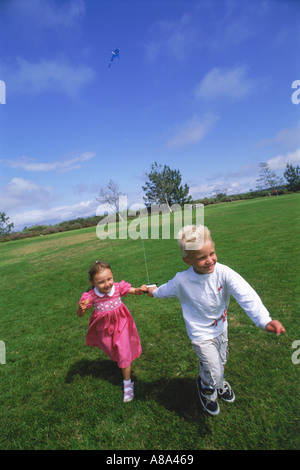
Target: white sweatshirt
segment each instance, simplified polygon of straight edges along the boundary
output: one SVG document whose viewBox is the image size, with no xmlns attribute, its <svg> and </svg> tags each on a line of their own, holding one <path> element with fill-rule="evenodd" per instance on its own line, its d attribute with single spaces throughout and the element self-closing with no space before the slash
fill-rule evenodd
<svg viewBox="0 0 300 470">
<path fill-rule="evenodd" d="M 177 297 L 181 304 L 183 315 L 186 325 L 187 333 L 192 342 L 198 342 L 218 336 L 227 328 L 227 311 L 229 304 L 231 294 L 254 323 L 261 328 L 265 328 L 266 324 L 272 320 L 268 311 L 263 304 L 259 296 L 249 284 L 237 273 L 227 266 L 216 263 L 214 272 L 210 274 L 199 274 L 195 273 L 192 267 L 185 271 L 177 273 L 174 278 L 156 289 L 153 293 L 154 297 L 163 299 L 173 297 Z"/>
</svg>

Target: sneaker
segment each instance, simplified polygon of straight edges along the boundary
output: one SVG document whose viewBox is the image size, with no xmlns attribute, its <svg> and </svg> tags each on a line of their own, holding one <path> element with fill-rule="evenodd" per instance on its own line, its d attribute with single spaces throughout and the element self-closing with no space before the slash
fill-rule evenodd
<svg viewBox="0 0 300 470">
<path fill-rule="evenodd" d="M 129 402 L 133 400 L 134 396 L 134 382 L 133 382 L 128 385 L 127 384 L 124 388 L 123 402 Z"/>
<path fill-rule="evenodd" d="M 218 395 L 225 401 L 229 403 L 230 403 L 234 402 L 235 398 L 235 395 L 230 385 L 227 381 L 224 380 L 223 383 L 223 387 L 222 389 L 218 389 Z"/>
<path fill-rule="evenodd" d="M 209 414 L 214 415 L 218 415 L 220 411 L 219 405 L 217 401 L 217 393 L 215 389 L 207 387 L 202 386 L 200 377 L 198 377 L 197 382 L 198 393 L 199 395 L 200 401 L 203 407 Z"/>
</svg>

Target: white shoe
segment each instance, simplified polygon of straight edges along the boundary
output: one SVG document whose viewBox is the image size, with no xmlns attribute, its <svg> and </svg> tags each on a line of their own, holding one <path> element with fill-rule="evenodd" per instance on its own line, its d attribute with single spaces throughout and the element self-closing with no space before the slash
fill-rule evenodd
<svg viewBox="0 0 300 470">
<path fill-rule="evenodd" d="M 133 400 L 134 396 L 134 382 L 131 382 L 131 383 L 125 386 L 124 385 L 124 389 L 123 402 L 129 402 Z"/>
<path fill-rule="evenodd" d="M 230 385 L 227 381 L 224 380 L 223 383 L 223 387 L 222 389 L 218 389 L 218 395 L 225 401 L 229 403 L 230 403 L 234 402 L 235 398 L 235 395 Z"/>
</svg>

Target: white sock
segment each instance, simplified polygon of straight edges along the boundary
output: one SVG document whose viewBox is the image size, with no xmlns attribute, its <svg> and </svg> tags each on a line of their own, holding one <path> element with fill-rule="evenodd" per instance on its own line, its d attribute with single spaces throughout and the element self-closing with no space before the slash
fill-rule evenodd
<svg viewBox="0 0 300 470">
<path fill-rule="evenodd" d="M 132 384 L 131 383 L 131 379 L 127 380 L 123 380 L 124 387 L 125 386 Z"/>
</svg>

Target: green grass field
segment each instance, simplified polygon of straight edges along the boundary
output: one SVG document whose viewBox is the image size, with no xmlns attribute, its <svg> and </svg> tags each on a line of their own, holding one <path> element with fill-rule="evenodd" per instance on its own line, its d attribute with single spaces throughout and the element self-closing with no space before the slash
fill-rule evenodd
<svg viewBox="0 0 300 470">
<path fill-rule="evenodd" d="M 6 364 L 0 364 L 1 392 L 0 396 L 1 410 L 0 448 L 8 450 L 27 449 L 150 450 L 299 449 L 299 364 L 292 363 L 293 341 L 300 340 L 299 315 L 299 222 L 300 194 L 215 205 L 205 208 L 205 224 L 211 229 L 219 261 L 235 269 L 256 289 L 273 318 L 280 319 L 288 332 L 279 338 L 256 327 L 232 298 L 228 313 L 230 354 L 225 374 L 237 394 L 234 404 L 220 403 L 221 413 L 215 418 L 204 413 L 199 403 L 195 381 L 198 370 L 197 358 L 187 336 L 179 302 L 175 299 L 163 300 L 131 296 L 124 299 L 136 322 L 143 348 L 143 355 L 132 364 L 135 383 L 135 400 L 123 405 L 121 371 L 99 349 L 85 347 L 85 336 L 90 314 L 78 319 L 75 312 L 81 293 L 88 288 L 87 272 L 93 260 L 102 259 L 112 264 L 115 281 L 126 280 L 136 287 L 147 281 L 141 240 L 99 240 L 96 236 L 95 227 L 7 243 L 0 244 L 1 294 L 1 316 L 0 339 L 6 345 Z M 187 268 L 182 261 L 176 240 L 149 240 L 145 241 L 150 282 L 164 283 L 179 271 Z"/>
</svg>

